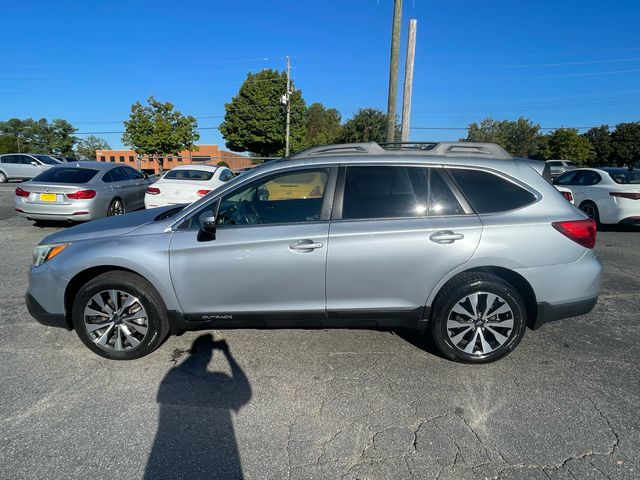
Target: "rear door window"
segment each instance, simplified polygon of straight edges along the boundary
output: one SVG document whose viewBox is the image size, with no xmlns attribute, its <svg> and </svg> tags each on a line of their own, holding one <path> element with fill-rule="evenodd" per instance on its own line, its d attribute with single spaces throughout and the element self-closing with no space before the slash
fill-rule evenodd
<svg viewBox="0 0 640 480">
<path fill-rule="evenodd" d="M 119 167 L 111 170 L 104 175 L 103 181 L 108 183 L 124 181 L 128 181 L 129 179 L 125 172 L 124 172 L 123 168 Z"/>
<path fill-rule="evenodd" d="M 495 174 L 486 171 L 470 169 L 458 169 L 452 168 L 447 170 L 473 209 L 479 214 L 486 214 L 511 211 L 536 202 L 536 197 L 532 193 L 510 181 Z"/>
<path fill-rule="evenodd" d="M 438 170 L 433 168 L 394 166 L 364 166 L 360 167 L 346 167 L 345 182 L 342 209 L 342 219 L 348 220 L 420 217 L 430 215 L 457 215 L 465 213 Z"/>
</svg>

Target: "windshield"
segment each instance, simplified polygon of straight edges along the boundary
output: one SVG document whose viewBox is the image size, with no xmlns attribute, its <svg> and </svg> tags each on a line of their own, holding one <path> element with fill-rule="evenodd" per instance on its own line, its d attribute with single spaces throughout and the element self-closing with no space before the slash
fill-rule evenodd
<svg viewBox="0 0 640 480">
<path fill-rule="evenodd" d="M 206 181 L 210 180 L 213 176 L 215 172 L 211 171 L 201 170 L 188 170 L 172 169 L 166 173 L 162 179 L 165 180 L 177 180 L 200 181 Z"/>
<path fill-rule="evenodd" d="M 49 183 L 76 184 L 83 184 L 89 182 L 96 174 L 99 170 L 82 168 L 51 168 L 36 176 L 32 181 L 36 182 Z"/>
<path fill-rule="evenodd" d="M 32 156 L 40 161 L 45 164 L 52 165 L 57 165 L 61 162 L 47 155 L 35 154 L 37 155 L 32 155 Z"/>
<path fill-rule="evenodd" d="M 632 170 L 630 171 L 624 171 L 608 172 L 610 177 L 618 184 L 640 184 L 640 170 Z"/>
</svg>

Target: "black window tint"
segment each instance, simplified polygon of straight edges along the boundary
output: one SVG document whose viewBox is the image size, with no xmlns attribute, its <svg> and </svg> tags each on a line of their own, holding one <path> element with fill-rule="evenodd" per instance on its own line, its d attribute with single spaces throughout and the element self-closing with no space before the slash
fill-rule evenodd
<svg viewBox="0 0 640 480">
<path fill-rule="evenodd" d="M 58 183 L 69 184 L 83 184 L 89 182 L 96 174 L 99 170 L 83 168 L 51 168 L 38 175 L 32 180 L 35 182 Z"/>
<path fill-rule="evenodd" d="M 142 174 L 136 170 L 130 167 L 123 167 L 123 169 L 126 173 L 129 179 L 135 180 L 144 178 Z"/>
<path fill-rule="evenodd" d="M 507 180 L 489 172 L 467 169 L 448 169 L 450 174 L 475 211 L 480 214 L 502 212 L 516 209 L 532 203 L 537 199 L 534 195 L 521 187 Z"/>
<path fill-rule="evenodd" d="M 557 178 L 555 179 L 553 183 L 557 185 L 569 185 L 575 178 L 578 175 L 579 171 L 571 171 L 563 174 Z"/>
<path fill-rule="evenodd" d="M 24 155 L 19 155 L 18 158 L 18 163 L 20 163 L 24 165 L 31 165 L 32 163 L 33 162 L 38 163 L 34 158 Z"/>
<path fill-rule="evenodd" d="M 580 175 L 574 180 L 573 184 L 578 185 L 582 185 L 584 186 L 597 184 L 601 179 L 600 175 L 596 172 L 590 171 L 582 171 Z"/>
<path fill-rule="evenodd" d="M 259 181 L 231 192 L 222 199 L 217 216 L 219 224 L 241 225 L 260 224 L 297 223 L 319 221 L 326 187 L 329 175 L 327 169 L 319 170 L 306 170 L 284 173 L 268 179 Z"/>
<path fill-rule="evenodd" d="M 109 183 L 114 182 L 125 181 L 129 180 L 126 174 L 122 168 L 116 168 L 111 170 L 103 177 L 103 181 Z"/>
<path fill-rule="evenodd" d="M 391 166 L 365 166 L 361 167 L 348 167 L 346 171 L 342 215 L 342 219 L 366 219 L 419 217 L 427 215 L 444 215 L 463 214 L 464 212 L 438 171 L 431 168 Z M 430 182 L 433 190 L 428 189 Z"/>
<path fill-rule="evenodd" d="M 461 206 L 445 181 L 442 177 L 442 173 L 438 169 L 433 168 L 429 169 L 430 174 L 429 184 L 429 209 L 428 213 L 430 216 L 447 215 L 461 215 L 465 213 Z"/>
</svg>

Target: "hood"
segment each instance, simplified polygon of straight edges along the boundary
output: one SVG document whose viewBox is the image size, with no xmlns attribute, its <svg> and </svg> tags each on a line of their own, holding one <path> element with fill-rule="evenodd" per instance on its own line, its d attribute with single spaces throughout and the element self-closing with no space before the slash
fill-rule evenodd
<svg viewBox="0 0 640 480">
<path fill-rule="evenodd" d="M 109 217 L 92 221 L 68 228 L 45 237 L 40 244 L 70 242 L 91 239 L 124 235 L 131 232 L 144 225 L 153 222 L 156 218 L 169 211 L 178 208 L 174 205 L 170 206 L 138 211 L 119 216 Z M 160 220 L 159 224 L 164 228 L 166 222 Z"/>
</svg>

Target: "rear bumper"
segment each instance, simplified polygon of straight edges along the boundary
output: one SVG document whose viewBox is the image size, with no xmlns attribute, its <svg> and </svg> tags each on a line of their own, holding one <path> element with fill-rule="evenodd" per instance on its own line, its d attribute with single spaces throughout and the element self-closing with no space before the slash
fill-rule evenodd
<svg viewBox="0 0 640 480">
<path fill-rule="evenodd" d="M 532 326 L 533 329 L 537 329 L 542 325 L 549 322 L 583 315 L 588 313 L 593 309 L 597 302 L 597 297 L 594 297 L 578 301 L 574 301 L 567 303 L 553 305 L 545 302 L 541 302 L 537 304 L 537 317 Z"/>
<path fill-rule="evenodd" d="M 17 214 L 22 217 L 33 220 L 60 221 L 88 221 L 93 219 L 93 216 L 89 213 L 78 213 L 64 214 L 38 213 L 25 211 L 21 209 L 16 208 Z"/>
<path fill-rule="evenodd" d="M 53 314 L 46 311 L 35 299 L 28 291 L 24 298 L 29 312 L 33 318 L 43 325 L 62 328 L 69 330 L 71 329 L 64 314 Z"/>
</svg>

